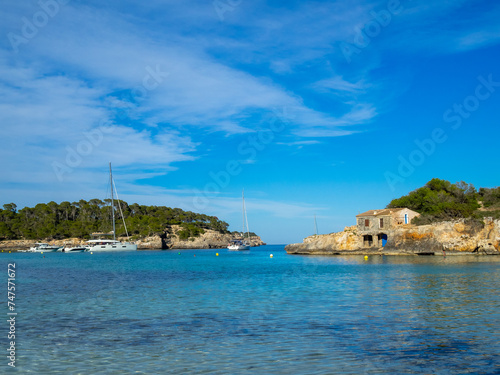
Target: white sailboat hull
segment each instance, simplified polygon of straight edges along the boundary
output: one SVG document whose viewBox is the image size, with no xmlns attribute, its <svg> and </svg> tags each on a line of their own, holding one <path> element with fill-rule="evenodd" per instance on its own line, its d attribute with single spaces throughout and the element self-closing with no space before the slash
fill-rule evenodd
<svg viewBox="0 0 500 375">
<path fill-rule="evenodd" d="M 88 251 L 97 252 L 106 252 L 127 251 L 137 251 L 137 244 L 127 242 L 123 242 L 111 240 L 105 240 L 99 241 L 97 240 L 94 242 L 91 241 L 87 242 L 87 247 Z"/>
<path fill-rule="evenodd" d="M 229 245 L 228 248 L 230 250 L 237 251 L 246 250 L 250 250 L 250 246 L 248 245 Z"/>
</svg>

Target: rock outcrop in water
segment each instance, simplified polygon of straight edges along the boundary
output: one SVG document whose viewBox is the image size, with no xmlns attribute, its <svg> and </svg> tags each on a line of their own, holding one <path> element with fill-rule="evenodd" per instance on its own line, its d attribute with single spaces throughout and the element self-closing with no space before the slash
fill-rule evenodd
<svg viewBox="0 0 500 375">
<path fill-rule="evenodd" d="M 415 226 L 407 224 L 388 231 L 386 247 L 374 248 L 363 248 L 363 237 L 358 234 L 357 226 L 347 227 L 341 232 L 324 235 L 316 235 L 305 238 L 303 243 L 287 245 L 285 249 L 290 254 L 332 255 L 341 254 L 375 254 L 398 255 L 411 255 L 415 254 L 426 255 L 440 254 L 444 251 L 448 254 L 477 254 L 500 255 L 500 220 L 488 221 L 483 225 L 473 221 L 464 219 L 451 222 L 443 222 L 430 225 Z"/>
<path fill-rule="evenodd" d="M 224 248 L 228 246 L 229 242 L 236 237 L 232 234 L 221 234 L 220 232 L 212 230 L 205 230 L 205 232 L 197 237 L 193 237 L 186 240 L 181 240 L 179 234 L 183 227 L 177 225 L 173 225 L 166 228 L 164 234 L 161 236 L 157 235 L 136 241 L 138 245 L 139 249 L 196 249 L 219 248 Z M 249 240 L 251 246 L 260 246 L 265 244 L 259 236 L 252 236 Z"/>
</svg>

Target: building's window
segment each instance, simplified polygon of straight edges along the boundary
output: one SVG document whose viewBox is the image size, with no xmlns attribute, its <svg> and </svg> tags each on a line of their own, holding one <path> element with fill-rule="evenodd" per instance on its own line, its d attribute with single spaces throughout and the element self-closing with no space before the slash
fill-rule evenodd
<svg viewBox="0 0 500 375">
<path fill-rule="evenodd" d="M 363 225 L 363 219 L 358 219 L 358 225 L 361 226 Z"/>
<path fill-rule="evenodd" d="M 370 220 L 369 219 L 365 219 L 365 227 L 369 227 L 370 225 Z"/>
<path fill-rule="evenodd" d="M 380 218 L 380 228 L 383 228 L 384 226 L 384 219 L 382 218 Z"/>
</svg>

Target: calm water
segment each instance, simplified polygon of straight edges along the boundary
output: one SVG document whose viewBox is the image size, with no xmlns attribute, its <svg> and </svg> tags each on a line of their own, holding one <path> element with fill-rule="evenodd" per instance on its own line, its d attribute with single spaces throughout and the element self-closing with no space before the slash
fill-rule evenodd
<svg viewBox="0 0 500 375">
<path fill-rule="evenodd" d="M 0 359 L 0 373 L 67 374 L 373 374 L 500 374 L 500 257 L 369 257 L 304 257 L 287 255 L 282 246 L 266 246 L 247 252 L 229 252 L 225 250 L 159 251 L 112 254 L 0 254 L 1 280 L 7 287 L 7 262 L 16 262 L 17 346 L 17 369 L 8 368 L 6 359 Z M 2 350 L 6 352 L 8 323 L 2 318 L 1 336 Z M 3 317 L 7 316 L 5 292 L 1 301 Z"/>
</svg>

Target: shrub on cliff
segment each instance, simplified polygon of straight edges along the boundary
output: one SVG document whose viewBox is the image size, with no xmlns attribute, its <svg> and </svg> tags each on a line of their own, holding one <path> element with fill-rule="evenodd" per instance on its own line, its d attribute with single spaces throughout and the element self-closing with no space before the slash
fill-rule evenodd
<svg viewBox="0 0 500 375">
<path fill-rule="evenodd" d="M 497 188 L 480 188 L 478 193 L 479 197 L 479 198 L 482 202 L 484 207 L 486 208 L 495 207 L 500 207 L 500 187 L 495 187 Z"/>
<path fill-rule="evenodd" d="M 183 229 L 182 230 L 178 232 L 179 238 L 181 240 L 186 240 L 191 237 L 196 237 L 200 235 L 201 234 L 205 233 L 205 231 L 194 224 L 190 223 L 182 223 L 181 225 Z"/>
<path fill-rule="evenodd" d="M 453 184 L 448 181 L 434 178 L 424 186 L 404 196 L 391 201 L 387 208 L 397 208 L 406 207 L 418 212 L 422 215 L 411 222 L 418 225 L 428 224 L 433 222 L 458 219 L 461 218 L 472 218 L 476 217 L 475 211 L 480 207 L 477 201 L 478 195 L 476 190 L 472 184 L 468 184 L 463 181 Z"/>
</svg>

